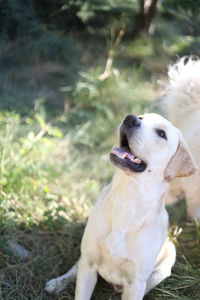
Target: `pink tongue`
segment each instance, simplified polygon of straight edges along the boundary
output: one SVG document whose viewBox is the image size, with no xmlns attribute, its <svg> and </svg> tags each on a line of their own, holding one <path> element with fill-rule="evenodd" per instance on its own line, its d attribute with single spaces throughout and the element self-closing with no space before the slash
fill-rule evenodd
<svg viewBox="0 0 200 300">
<path fill-rule="evenodd" d="M 128 149 L 129 148 L 124 147 L 120 148 L 114 147 L 112 151 L 114 154 L 123 159 L 127 158 L 128 159 L 135 163 L 136 163 L 140 164 L 141 162 L 141 160 L 137 157 L 132 154 Z"/>
<path fill-rule="evenodd" d="M 129 149 L 125 147 L 117 148 L 119 147 L 114 147 L 113 149 L 113 153 L 114 151 L 116 155 L 118 153 L 119 154 L 128 153 L 128 152 L 132 155 L 128 150 Z"/>
</svg>

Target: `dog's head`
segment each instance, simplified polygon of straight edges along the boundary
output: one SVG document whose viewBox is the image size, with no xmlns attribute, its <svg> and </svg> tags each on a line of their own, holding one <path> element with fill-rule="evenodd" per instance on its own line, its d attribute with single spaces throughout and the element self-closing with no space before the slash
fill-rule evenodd
<svg viewBox="0 0 200 300">
<path fill-rule="evenodd" d="M 115 147 L 110 155 L 111 162 L 116 166 L 130 174 L 145 172 L 151 172 L 158 176 L 164 176 L 165 180 L 169 181 L 175 177 L 183 177 L 188 176 L 194 173 L 196 168 L 194 161 L 186 143 L 180 131 L 168 121 L 159 115 L 155 114 L 144 114 L 144 115 L 137 117 L 133 115 L 128 115 L 122 123 L 119 130 L 120 148 Z"/>
</svg>

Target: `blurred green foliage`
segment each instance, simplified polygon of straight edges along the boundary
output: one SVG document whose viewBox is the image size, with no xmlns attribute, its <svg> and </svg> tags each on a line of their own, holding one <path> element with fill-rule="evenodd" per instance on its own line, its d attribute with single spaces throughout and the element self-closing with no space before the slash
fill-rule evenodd
<svg viewBox="0 0 200 300">
<path fill-rule="evenodd" d="M 173 9 L 174 10 L 181 9 L 186 12 L 189 11 L 190 11 L 195 15 L 199 13 L 200 5 L 200 1 L 198 0 L 175 0 L 177 1 L 171 0 L 164 0 L 162 6 L 163 4 L 163 8 L 167 10 Z"/>
<path fill-rule="evenodd" d="M 2 223 L 11 214 L 10 219 L 20 218 L 17 222 L 34 222 L 35 218 L 30 216 L 32 201 L 28 201 L 28 197 L 41 199 L 41 206 L 36 217 L 41 219 L 41 211 L 50 227 L 51 212 L 56 218 L 60 213 L 59 205 L 44 212 L 45 197 L 53 194 L 47 182 L 56 179 L 60 171 L 45 158 L 52 151 L 56 153 L 55 140 L 62 149 L 62 142 L 66 143 L 70 150 L 66 168 L 76 179 L 79 175 L 79 170 L 87 165 L 87 159 L 94 161 L 100 153 L 107 153 L 115 141 L 111 138 L 123 116 L 130 111 L 137 113 L 150 110 L 150 104 L 158 94 L 157 80 L 172 57 L 191 53 L 199 55 L 198 21 L 199 23 L 198 5 L 199 1 L 180 1 L 164 0 L 158 7 L 149 35 L 145 33 L 135 36 L 134 29 L 137 25 L 137 17 L 142 1 L 130 0 L 121 1 L 103 0 L 61 0 L 22 1 L 2 0 L 0 6 L 0 107 L 3 111 L 0 115 L 0 141 L 1 145 L 0 174 L 0 183 L 2 190 L 2 205 L 1 209 Z M 97 177 L 98 163 L 89 180 L 83 181 L 86 202 L 91 203 L 99 188 L 99 184 L 104 176 Z M 76 198 L 83 187 L 78 185 L 75 190 L 68 182 L 69 198 Z M 21 204 L 13 209 L 13 201 Z M 60 198 L 56 196 L 54 200 L 57 204 Z M 62 167 L 62 162 L 58 159 L 58 166 Z M 96 181 L 92 181 L 97 175 Z"/>
<path fill-rule="evenodd" d="M 131 19 L 134 10 L 136 10 L 138 6 L 137 0 L 114 1 L 110 0 L 69 0 L 49 0 L 33 1 L 33 0 L 25 2 L 22 0 L 11 1 L 13 0 L 3 0 L 1 3 L 1 34 L 11 39 L 14 39 L 19 36 L 26 36 L 27 34 L 36 35 L 47 30 L 56 30 L 65 34 L 75 29 L 87 30 L 92 32 L 99 33 L 102 29 L 109 28 L 108 25 L 112 24 L 113 20 L 117 20 L 122 17 Z"/>
<path fill-rule="evenodd" d="M 199 55 L 199 30 L 200 26 L 199 11 L 199 0 L 184 1 L 164 0 L 157 6 L 157 13 L 152 22 L 149 37 L 142 33 L 136 37 L 135 33 L 141 25 L 140 12 L 142 0 L 134 0 L 117 1 L 109 0 L 46 0 L 36 1 L 32 0 L 24 2 L 23 0 L 1 0 L 0 6 L 0 109 L 14 110 L 21 114 L 31 115 L 36 101 L 42 98 L 49 113 L 56 115 L 67 111 L 67 107 L 76 105 L 81 106 L 84 97 L 85 106 L 90 106 L 97 94 L 92 86 L 88 89 L 81 87 L 82 74 L 102 73 L 109 53 L 113 52 L 114 67 L 118 67 L 119 71 L 123 68 L 138 67 L 144 69 L 144 74 L 152 75 L 153 71 L 150 65 L 157 64 L 157 55 L 162 56 L 163 66 L 158 67 L 157 71 L 161 71 L 167 60 L 178 55 L 191 54 Z M 121 42 L 116 45 L 122 28 L 124 28 L 124 35 Z M 143 58 L 148 58 L 148 64 Z"/>
</svg>

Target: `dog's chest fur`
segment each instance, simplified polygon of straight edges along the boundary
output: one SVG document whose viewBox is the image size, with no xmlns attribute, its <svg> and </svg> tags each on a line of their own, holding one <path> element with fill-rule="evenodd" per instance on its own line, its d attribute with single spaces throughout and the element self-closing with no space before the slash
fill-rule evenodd
<svg viewBox="0 0 200 300">
<path fill-rule="evenodd" d="M 152 186 L 150 190 L 144 190 L 130 178 L 120 178 L 119 173 L 114 179 L 112 185 L 104 191 L 98 200 L 90 216 L 82 241 L 82 253 L 88 257 L 92 264 L 96 265 L 97 270 L 101 276 L 109 282 L 116 284 L 130 284 L 138 273 L 142 273 L 145 277 L 150 275 L 156 263 L 156 259 L 166 235 L 168 222 L 168 217 L 161 199 L 155 199 L 158 195 L 158 189 L 160 189 L 160 197 L 162 193 L 162 189 L 160 186 L 156 187 Z M 116 183 L 120 180 L 120 186 Z"/>
</svg>

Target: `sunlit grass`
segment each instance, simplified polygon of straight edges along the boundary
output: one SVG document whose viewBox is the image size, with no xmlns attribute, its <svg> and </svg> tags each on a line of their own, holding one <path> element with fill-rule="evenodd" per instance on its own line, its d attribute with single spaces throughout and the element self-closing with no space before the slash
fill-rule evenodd
<svg viewBox="0 0 200 300">
<path fill-rule="evenodd" d="M 81 237 L 88 214 L 101 188 L 111 180 L 114 168 L 110 163 L 108 157 L 110 149 L 117 141 L 117 128 L 123 117 L 130 112 L 138 113 L 151 110 L 150 106 L 157 93 L 156 87 L 148 82 L 134 70 L 128 77 L 120 73 L 118 78 L 112 77 L 103 82 L 89 78 L 83 78 L 84 90 L 76 91 L 77 102 L 70 110 L 67 116 L 62 116 L 56 119 L 47 121 L 45 115 L 36 113 L 32 118 L 24 118 L 12 113 L 0 113 L 0 180 L 1 188 L 0 199 L 1 203 L 0 210 L 1 233 L 0 244 L 1 255 L 0 262 L 0 278 L 1 288 L 0 292 L 3 299 L 32 300 L 49 299 L 74 299 L 74 282 L 70 285 L 64 293 L 58 296 L 48 296 L 43 289 L 46 281 L 66 271 L 78 258 Z M 170 230 L 170 236 L 175 240 L 178 250 L 177 261 L 173 271 L 173 275 L 150 293 L 145 299 L 175 299 L 184 300 L 199 299 L 200 283 L 199 264 L 200 258 L 200 247 L 199 242 L 200 234 L 199 225 L 184 222 L 186 218 L 184 205 L 180 204 L 170 211 L 172 226 Z M 120 299 L 120 295 L 114 292 L 111 286 L 100 280 L 92 299 Z M 30 251 L 30 257 L 25 261 L 13 254 L 8 245 L 10 239 L 16 241 Z M 88 102 L 84 100 L 84 92 L 89 98 Z M 90 88 L 96 89 L 96 93 L 91 93 Z"/>
</svg>

